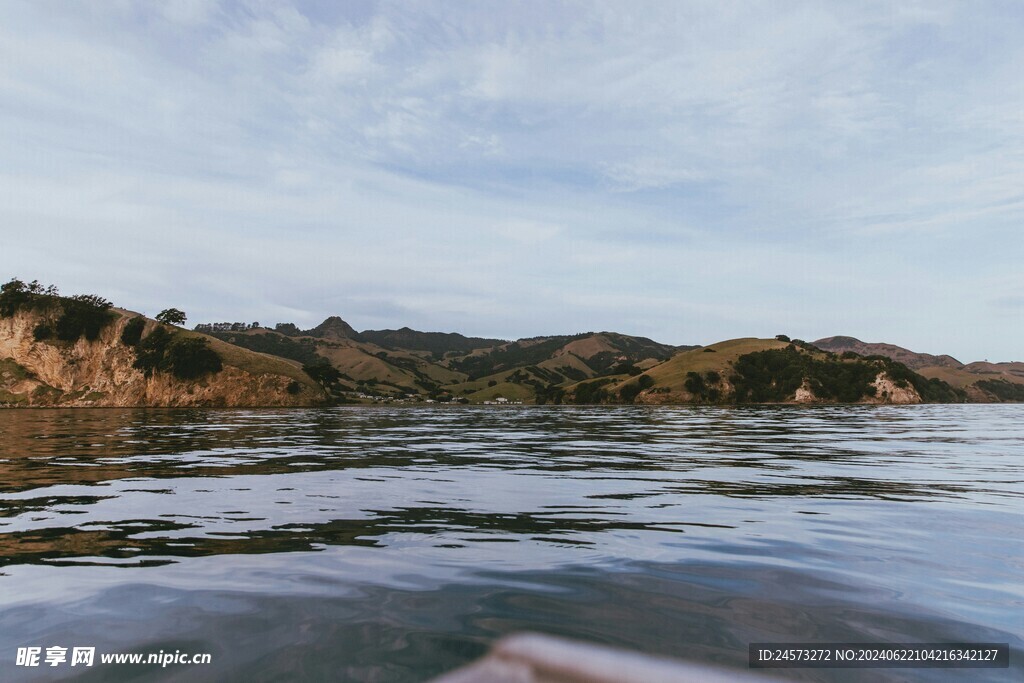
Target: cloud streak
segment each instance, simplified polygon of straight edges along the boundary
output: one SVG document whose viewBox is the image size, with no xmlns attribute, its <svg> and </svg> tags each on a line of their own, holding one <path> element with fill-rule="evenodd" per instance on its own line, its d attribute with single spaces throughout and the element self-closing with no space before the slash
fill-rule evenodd
<svg viewBox="0 0 1024 683">
<path fill-rule="evenodd" d="M 4 272 L 55 281 L 66 290 L 100 291 L 133 308 L 183 307 L 194 320 L 292 315 L 303 326 L 336 312 L 358 327 L 403 325 L 507 337 L 611 328 L 683 344 L 783 332 L 807 338 L 847 332 L 965 358 L 1020 358 L 1023 327 L 1018 305 L 1024 245 L 1018 234 L 1024 211 L 1024 91 L 1019 85 L 1023 12 L 993 3 L 658 3 L 362 4 L 196 2 L 81 5 L 7 2 L 0 9 L 0 261 Z"/>
</svg>

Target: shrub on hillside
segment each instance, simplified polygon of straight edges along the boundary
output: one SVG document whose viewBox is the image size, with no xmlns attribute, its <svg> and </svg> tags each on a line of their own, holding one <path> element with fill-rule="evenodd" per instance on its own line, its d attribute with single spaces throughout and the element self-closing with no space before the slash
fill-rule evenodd
<svg viewBox="0 0 1024 683">
<path fill-rule="evenodd" d="M 0 316 L 7 317 L 12 316 L 32 301 L 32 296 L 25 282 L 13 277 L 10 281 L 0 286 Z"/>
<path fill-rule="evenodd" d="M 702 397 L 706 390 L 706 386 L 702 377 L 699 373 L 691 371 L 687 373 L 686 379 L 684 381 L 684 386 L 688 392 L 699 398 Z"/>
<path fill-rule="evenodd" d="M 302 369 L 306 374 L 326 388 L 332 388 L 339 384 L 341 377 L 341 372 L 326 362 L 305 364 Z"/>
<path fill-rule="evenodd" d="M 122 330 L 120 339 L 124 345 L 134 347 L 138 345 L 141 339 L 145 326 L 145 319 L 140 316 L 136 316 L 127 322 Z"/>
<path fill-rule="evenodd" d="M 581 381 L 587 379 L 587 373 L 577 368 L 567 365 L 557 367 L 557 372 L 565 378 L 575 381 Z"/>
<path fill-rule="evenodd" d="M 171 341 L 172 335 L 166 328 L 158 326 L 136 345 L 136 359 L 133 365 L 136 369 L 142 370 L 146 377 L 152 376 L 153 372 L 160 369 L 167 347 Z"/>
<path fill-rule="evenodd" d="M 639 384 L 631 382 L 625 385 L 620 389 L 619 393 L 621 400 L 632 403 L 641 391 Z"/>
<path fill-rule="evenodd" d="M 620 389 L 619 395 L 622 400 L 628 402 L 633 402 L 640 393 L 654 385 L 654 379 L 648 375 L 640 375 L 635 382 L 629 382 Z"/>
<path fill-rule="evenodd" d="M 55 286 L 44 287 L 37 280 L 27 284 L 15 278 L 0 286 L 0 316 L 11 316 L 23 310 L 46 312 L 47 320 L 37 325 L 32 334 L 37 341 L 55 337 L 64 341 L 75 341 L 83 336 L 90 340 L 97 339 L 102 329 L 115 318 L 109 311 L 112 306 L 111 302 L 96 295 L 78 295 L 71 297 L 60 297 Z"/>
<path fill-rule="evenodd" d="M 54 331 L 57 338 L 64 341 L 75 341 L 84 336 L 88 341 L 96 340 L 104 327 L 113 321 L 114 317 L 109 310 L 112 305 L 109 301 L 93 295 L 81 295 L 76 297 L 61 299 L 62 312 L 54 327 Z"/>
<path fill-rule="evenodd" d="M 992 394 L 1002 401 L 1012 401 L 1017 402 L 1024 401 L 1024 384 L 1015 383 L 1004 380 L 985 380 L 977 382 L 976 386 Z"/>
<path fill-rule="evenodd" d="M 574 398 L 574 402 L 578 404 L 601 403 L 607 399 L 607 390 L 602 387 L 614 380 L 606 378 L 596 380 L 579 384 L 576 388 Z"/>
<path fill-rule="evenodd" d="M 55 286 L 51 285 L 45 287 L 36 280 L 26 283 L 16 278 L 12 278 L 11 280 L 0 286 L 0 317 L 9 317 L 21 310 L 47 310 L 60 299 L 59 292 Z"/>
<path fill-rule="evenodd" d="M 165 327 L 158 327 L 136 344 L 136 359 L 134 367 L 143 371 L 148 378 L 156 371 L 166 372 L 181 380 L 191 380 L 222 370 L 223 364 L 219 354 L 210 347 L 206 339 L 199 337 L 187 337 L 169 332 Z"/>
<path fill-rule="evenodd" d="M 207 340 L 199 337 L 185 337 L 176 335 L 167 346 L 161 369 L 166 369 L 179 379 L 187 380 L 196 379 L 205 375 L 219 372 L 223 367 L 221 359 L 217 352 L 210 348 Z"/>
<path fill-rule="evenodd" d="M 546 386 L 538 384 L 534 386 L 535 392 L 535 402 L 539 405 L 544 405 L 549 403 L 554 404 L 562 404 L 566 392 L 556 384 L 550 384 Z"/>
</svg>

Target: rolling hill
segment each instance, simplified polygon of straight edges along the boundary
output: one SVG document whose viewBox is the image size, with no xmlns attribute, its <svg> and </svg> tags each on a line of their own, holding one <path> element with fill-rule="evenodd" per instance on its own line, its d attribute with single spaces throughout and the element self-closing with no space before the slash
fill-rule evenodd
<svg viewBox="0 0 1024 683">
<path fill-rule="evenodd" d="M 339 373 L 335 393 L 364 400 L 405 399 L 482 403 L 500 400 L 528 403 L 663 403 L 824 402 L 913 403 L 925 401 L 1016 400 L 1015 368 L 987 368 L 989 385 L 980 385 L 982 368 L 969 369 L 951 357 L 916 353 L 888 344 L 866 344 L 851 337 L 833 337 L 819 342 L 828 349 L 782 337 L 774 339 L 742 338 L 701 347 L 664 345 L 646 338 L 606 332 L 527 338 L 511 342 L 405 329 L 357 332 L 335 315 L 311 330 L 301 332 L 289 324 L 290 336 L 263 329 L 221 334 L 221 339 L 255 350 L 282 354 L 307 364 L 327 364 Z"/>
<path fill-rule="evenodd" d="M 852 352 L 867 356 L 875 355 L 884 356 L 903 363 L 925 377 L 939 379 L 958 389 L 964 390 L 971 401 L 982 402 L 1024 401 L 1024 363 L 1018 362 L 997 363 L 975 362 L 965 364 L 950 356 L 914 352 L 892 344 L 866 343 L 849 336 L 836 336 L 815 341 L 814 346 L 837 353 Z"/>
<path fill-rule="evenodd" d="M 929 379 L 890 359 L 879 357 L 865 358 L 853 353 L 835 354 L 800 341 L 790 342 L 780 339 L 743 338 L 718 343 L 702 348 L 680 352 L 669 360 L 631 378 L 609 378 L 576 384 L 566 392 L 576 402 L 695 403 L 764 403 L 783 402 L 806 403 L 840 402 L 849 403 L 892 403 L 957 402 L 965 399 L 964 395 L 940 380 Z"/>
<path fill-rule="evenodd" d="M 478 349 L 485 349 L 509 343 L 507 340 L 467 337 L 457 333 L 420 332 L 407 327 L 403 327 L 397 330 L 367 330 L 360 333 L 354 338 L 360 341 L 371 343 L 386 349 L 426 352 L 433 360 L 440 360 L 450 354 L 466 354 Z"/>
<path fill-rule="evenodd" d="M 890 344 L 866 343 L 852 337 L 829 337 L 810 344 L 781 335 L 775 339 L 741 338 L 700 347 L 666 345 L 647 338 L 606 331 L 527 338 L 509 341 L 410 329 L 358 331 L 337 315 L 306 331 L 284 322 L 271 329 L 249 325 L 203 325 L 204 333 L 189 331 L 116 308 L 98 296 L 61 297 L 53 289 L 14 280 L 0 287 L 0 405 L 218 406 L 305 405 L 391 401 L 567 403 L 809 403 L 842 402 L 880 403 L 1024 401 L 1024 363 L 963 363 L 950 356 L 918 353 Z"/>
<path fill-rule="evenodd" d="M 933 355 L 925 353 L 918 353 L 892 344 L 880 343 L 867 343 L 853 337 L 845 336 L 835 336 L 812 341 L 813 345 L 823 350 L 837 353 L 852 352 L 862 356 L 880 355 L 888 357 L 901 363 L 912 369 L 931 367 L 961 368 L 965 365 L 949 355 Z"/>
</svg>

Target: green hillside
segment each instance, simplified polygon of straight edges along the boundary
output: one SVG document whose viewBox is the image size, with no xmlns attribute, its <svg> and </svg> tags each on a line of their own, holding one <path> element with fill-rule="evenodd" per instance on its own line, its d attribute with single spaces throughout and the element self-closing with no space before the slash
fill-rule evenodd
<svg viewBox="0 0 1024 683">
<path fill-rule="evenodd" d="M 637 376 L 615 382 L 592 380 L 569 387 L 566 394 L 572 402 L 710 403 L 835 402 L 957 402 L 965 400 L 964 393 L 939 380 L 925 378 L 902 364 L 881 356 L 862 357 L 852 353 L 840 355 L 823 351 L 803 342 L 792 343 L 781 339 L 744 338 L 722 342 L 703 348 L 683 352 Z"/>
</svg>

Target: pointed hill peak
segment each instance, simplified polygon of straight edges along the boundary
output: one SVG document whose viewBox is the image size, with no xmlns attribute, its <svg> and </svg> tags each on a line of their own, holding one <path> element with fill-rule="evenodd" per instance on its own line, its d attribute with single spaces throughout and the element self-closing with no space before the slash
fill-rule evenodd
<svg viewBox="0 0 1024 683">
<path fill-rule="evenodd" d="M 355 329 L 338 316 L 330 316 L 319 325 L 311 330 L 307 330 L 304 334 L 325 339 L 358 339 L 359 336 Z"/>
</svg>

